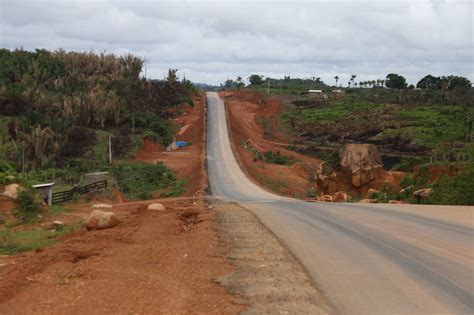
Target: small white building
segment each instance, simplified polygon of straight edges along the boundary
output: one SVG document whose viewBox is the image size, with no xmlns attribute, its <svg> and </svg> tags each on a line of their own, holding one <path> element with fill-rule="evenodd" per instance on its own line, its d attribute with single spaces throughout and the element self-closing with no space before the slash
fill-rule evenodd
<svg viewBox="0 0 474 315">
<path fill-rule="evenodd" d="M 54 181 L 50 183 L 46 183 L 34 185 L 32 187 L 36 189 L 41 195 L 42 196 L 44 201 L 50 206 L 52 205 L 52 193 L 53 185 L 55 185 Z"/>
<path fill-rule="evenodd" d="M 328 96 L 323 93 L 323 90 L 308 90 L 305 94 L 309 95 L 311 97 L 323 99 L 326 99 L 327 97 Z"/>
</svg>

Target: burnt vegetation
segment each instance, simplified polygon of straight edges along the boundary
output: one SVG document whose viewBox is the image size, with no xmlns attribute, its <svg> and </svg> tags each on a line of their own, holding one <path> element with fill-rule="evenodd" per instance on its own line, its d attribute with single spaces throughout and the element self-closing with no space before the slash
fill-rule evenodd
<svg viewBox="0 0 474 315">
<path fill-rule="evenodd" d="M 120 56 L 105 53 L 37 50 L 33 51 L 0 49 L 0 160 L 6 171 L 0 173 L 0 182 L 23 180 L 30 182 L 37 182 L 48 178 L 68 182 L 72 178 L 77 181 L 83 172 L 108 169 L 108 139 L 110 138 L 114 158 L 125 159 L 132 157 L 135 150 L 139 148 L 143 137 L 150 137 L 164 145 L 171 143 L 175 129 L 172 118 L 179 114 L 176 106 L 186 103 L 192 106 L 192 97 L 198 92 L 190 80 L 178 78 L 176 69 L 170 69 L 165 80 L 150 80 L 142 76 L 144 60 L 131 54 Z"/>
</svg>

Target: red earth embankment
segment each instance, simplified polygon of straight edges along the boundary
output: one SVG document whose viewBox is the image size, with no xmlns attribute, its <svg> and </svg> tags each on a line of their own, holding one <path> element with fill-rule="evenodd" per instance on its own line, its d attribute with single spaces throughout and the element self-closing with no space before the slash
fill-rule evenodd
<svg viewBox="0 0 474 315">
<path fill-rule="evenodd" d="M 315 188 L 322 200 L 330 201 L 337 192 L 344 192 L 350 196 L 366 196 L 370 188 L 380 190 L 387 184 L 399 190 L 399 182 L 404 173 L 384 171 L 381 164 L 373 169 L 365 170 L 362 178 L 358 179 L 361 175 L 357 173 L 352 173 L 343 168 L 335 170 L 326 163 L 322 164 L 323 161 L 288 149 L 290 145 L 297 148 L 303 141 L 296 136 L 285 133 L 280 123 L 279 117 L 285 109 L 278 97 L 264 95 L 260 93 L 240 90 L 220 92 L 220 96 L 224 98 L 226 106 L 233 149 L 241 166 L 250 178 L 261 186 L 282 195 L 300 198 L 305 198 L 310 189 Z M 263 153 L 271 151 L 295 159 L 295 163 L 291 165 L 280 165 L 273 163 L 267 163 L 256 157 L 256 151 Z M 355 165 L 348 165 L 349 171 Z"/>
<path fill-rule="evenodd" d="M 185 191 L 184 196 L 202 195 L 206 187 L 207 181 L 206 173 L 204 168 L 205 150 L 205 117 L 206 105 L 205 94 L 193 98 L 194 106 L 184 105 L 177 109 L 183 113 L 174 121 L 181 127 L 175 135 L 176 140 L 189 142 L 192 144 L 185 148 L 173 151 L 169 151 L 149 139 L 145 139 L 142 149 L 137 152 L 136 156 L 136 160 L 148 162 L 152 163 L 160 161 L 175 171 L 179 179 L 186 179 Z"/>
</svg>

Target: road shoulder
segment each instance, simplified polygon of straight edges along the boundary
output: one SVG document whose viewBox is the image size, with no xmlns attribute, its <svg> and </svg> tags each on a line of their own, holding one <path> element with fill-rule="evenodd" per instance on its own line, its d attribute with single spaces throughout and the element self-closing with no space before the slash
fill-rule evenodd
<svg viewBox="0 0 474 315">
<path fill-rule="evenodd" d="M 236 203 L 228 203 L 215 199 L 208 200 L 216 214 L 216 229 L 225 246 L 229 246 L 225 257 L 236 267 L 236 272 L 218 278 L 218 282 L 228 289 L 231 293 L 236 293 L 244 300 L 235 302 L 249 305 L 245 313 L 256 314 L 328 314 L 333 312 L 331 308 L 311 282 L 300 263 L 284 248 L 273 234 L 267 230 L 253 214 Z"/>
</svg>

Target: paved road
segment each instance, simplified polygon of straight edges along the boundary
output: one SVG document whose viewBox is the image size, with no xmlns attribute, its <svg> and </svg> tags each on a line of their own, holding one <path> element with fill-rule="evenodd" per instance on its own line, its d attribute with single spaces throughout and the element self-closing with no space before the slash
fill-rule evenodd
<svg viewBox="0 0 474 315">
<path fill-rule="evenodd" d="M 333 204 L 310 203 L 278 196 L 265 191 L 257 186 L 244 175 L 233 156 L 228 136 L 225 109 L 222 101 L 216 93 L 208 93 L 208 167 L 210 186 L 212 194 L 225 200 L 238 202 L 256 214 L 260 219 L 296 256 L 305 267 L 319 288 L 339 314 L 474 314 L 474 207 L 460 207 L 401 205 Z"/>
</svg>

